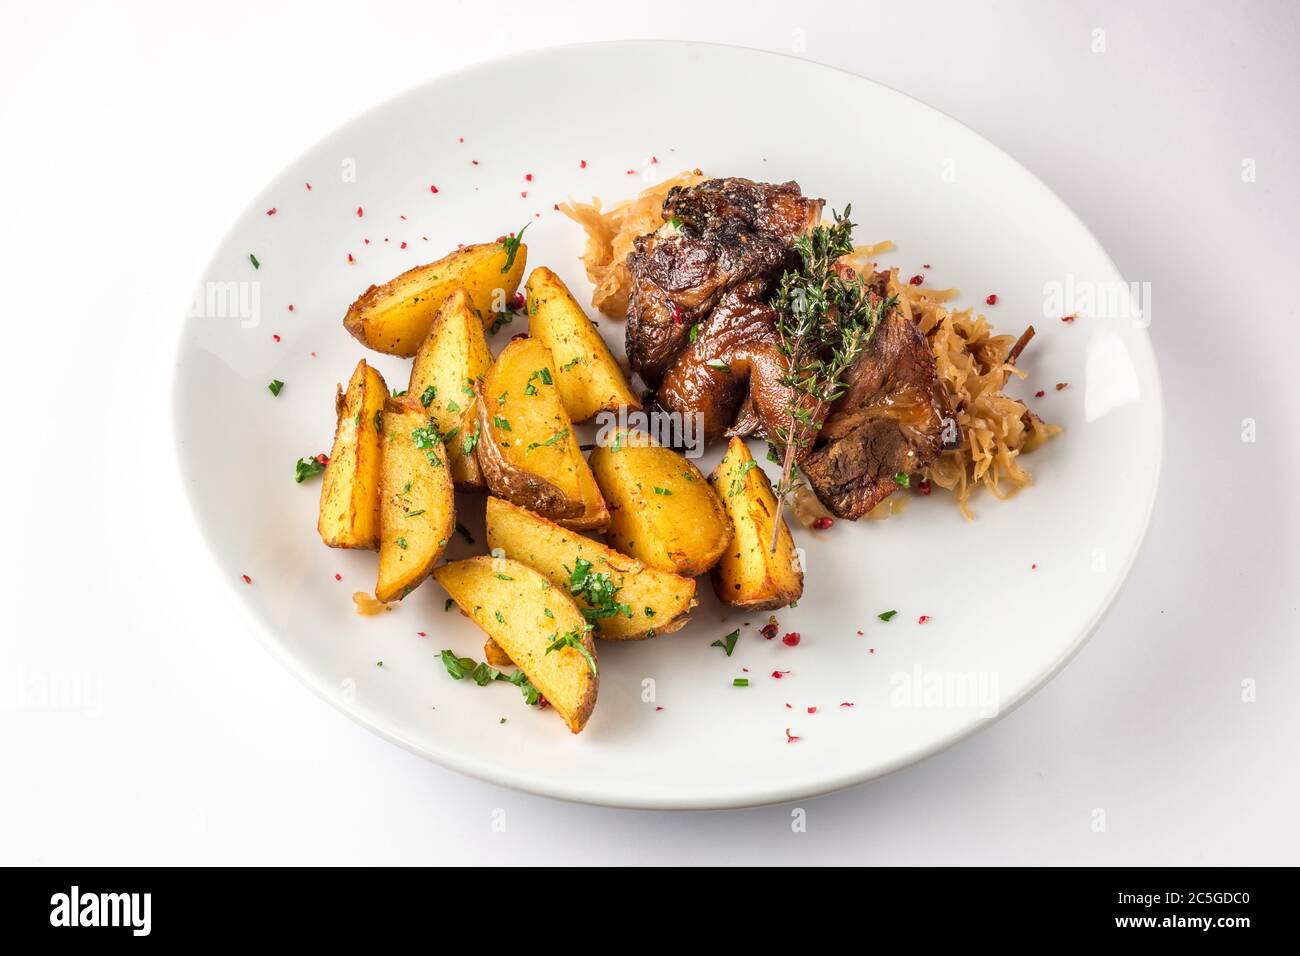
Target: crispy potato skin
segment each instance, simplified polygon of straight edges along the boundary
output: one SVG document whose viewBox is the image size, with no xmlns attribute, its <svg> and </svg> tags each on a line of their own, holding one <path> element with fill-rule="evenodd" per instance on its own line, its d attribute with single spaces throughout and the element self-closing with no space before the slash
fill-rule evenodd
<svg viewBox="0 0 1300 956">
<path fill-rule="evenodd" d="M 483 489 L 485 482 L 473 450 L 467 456 L 463 450 L 463 438 L 479 429 L 474 384 L 491 366 L 492 358 L 483 329 L 483 322 L 468 293 L 460 287 L 450 293 L 437 311 L 427 335 L 415 356 L 406 395 L 422 405 L 444 435 L 458 429 L 453 440 L 447 444 L 447 456 L 456 488 Z"/>
<path fill-rule="evenodd" d="M 597 636 L 609 640 L 639 640 L 674 632 L 684 625 L 695 602 L 696 583 L 693 579 L 656 569 L 502 499 L 491 497 L 487 501 L 486 524 L 489 547 L 494 553 L 499 547 L 506 557 L 521 561 L 543 574 L 558 588 L 567 591 L 577 557 L 592 562 L 595 572 L 609 574 L 619 588 L 615 600 L 631 607 L 632 617 L 619 614 L 594 621 Z"/>
<path fill-rule="evenodd" d="M 613 439 L 593 451 L 589 463 L 610 510 L 610 524 L 605 536 L 612 547 L 657 569 L 689 577 L 707 572 L 728 548 L 733 532 L 727 512 L 695 465 L 675 451 L 658 446 L 644 433 L 629 431 L 615 433 Z"/>
<path fill-rule="evenodd" d="M 509 253 L 500 243 L 484 243 L 464 247 L 435 262 L 415 267 L 379 286 L 372 285 L 354 301 L 343 320 L 345 328 L 364 345 L 377 351 L 407 357 L 413 356 L 425 339 L 437 311 L 454 289 L 463 288 L 486 324 L 495 307 L 501 307 L 515 295 L 526 265 L 527 247 L 521 243 L 510 269 L 505 269 Z"/>
<path fill-rule="evenodd" d="M 539 572 L 518 561 L 481 556 L 438 566 L 432 574 L 466 614 L 475 622 L 528 677 L 575 734 L 585 727 L 595 706 L 599 682 L 598 674 L 593 674 L 584 656 L 571 646 L 547 654 L 546 649 L 556 636 L 577 631 L 587 652 L 595 658 L 595 644 L 578 609 L 563 590 L 555 587 Z"/>
<path fill-rule="evenodd" d="M 608 511 L 582 452 L 555 383 L 554 366 L 548 348 L 532 338 L 513 340 L 500 354 L 480 387 L 478 409 L 480 435 L 475 451 L 486 483 L 492 493 L 572 528 L 599 528 L 608 522 Z"/>
<path fill-rule="evenodd" d="M 358 363 L 345 392 L 336 399 L 337 424 L 330 459 L 323 477 L 317 530 L 327 546 L 340 548 L 377 549 L 380 535 L 379 490 L 381 459 L 380 438 L 375 421 L 388 395 L 387 386 L 379 372 L 369 366 L 364 359 Z"/>
<path fill-rule="evenodd" d="M 493 667 L 498 668 L 513 666 L 513 662 L 510 658 L 493 639 L 489 637 L 485 640 L 484 647 L 484 656 L 486 663 Z"/>
<path fill-rule="evenodd" d="M 375 591 L 376 599 L 386 602 L 403 598 L 426 578 L 444 551 L 455 525 L 453 486 L 444 445 L 431 450 L 440 463 L 434 465 L 425 450 L 416 446 L 411 433 L 429 424 L 429 417 L 417 403 L 391 402 L 383 415 L 382 464 L 380 486 L 380 533 L 378 578 Z"/>
<path fill-rule="evenodd" d="M 725 456 L 709 480 L 729 515 L 735 528 L 735 538 L 712 571 L 713 587 L 719 599 L 727 604 L 753 610 L 766 610 L 788 605 L 800 597 L 803 590 L 803 575 L 788 526 L 784 520 L 767 476 L 754 462 L 751 454 L 743 439 L 732 437 Z M 775 554 L 770 549 L 773 521 L 780 521 Z"/>
<path fill-rule="evenodd" d="M 642 406 L 602 337 L 558 275 L 545 266 L 532 270 L 525 287 L 530 336 L 537 339 L 551 351 L 557 375 L 557 382 L 568 416 L 575 422 L 587 421 L 603 410 L 614 411 L 623 406 L 638 411 Z"/>
</svg>

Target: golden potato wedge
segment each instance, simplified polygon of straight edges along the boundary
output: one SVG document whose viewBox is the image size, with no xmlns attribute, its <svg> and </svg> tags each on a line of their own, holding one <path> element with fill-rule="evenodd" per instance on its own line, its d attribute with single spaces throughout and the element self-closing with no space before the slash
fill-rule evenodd
<svg viewBox="0 0 1300 956">
<path fill-rule="evenodd" d="M 495 668 L 499 668 L 513 666 L 513 662 L 510 658 L 491 637 L 486 639 L 484 646 L 484 656 L 487 664 Z"/>
<path fill-rule="evenodd" d="M 599 681 L 594 642 L 582 614 L 562 589 L 553 587 L 546 577 L 519 561 L 482 556 L 440 565 L 432 574 L 466 614 L 481 627 L 563 718 L 573 733 L 579 733 L 588 721 L 596 702 Z"/>
<path fill-rule="evenodd" d="M 537 339 L 550 350 L 555 364 L 556 380 L 567 413 L 573 422 L 587 421 L 603 410 L 617 410 L 620 406 L 640 411 L 642 403 L 633 392 L 621 368 L 598 331 L 561 279 L 550 268 L 538 267 L 532 271 L 525 285 L 530 336 Z"/>
<path fill-rule="evenodd" d="M 479 437 L 475 451 L 486 482 L 492 493 L 572 528 L 602 527 L 608 520 L 608 512 L 576 438 L 555 383 L 554 366 L 548 349 L 535 339 L 527 338 L 512 341 L 502 352 L 479 387 Z"/>
<path fill-rule="evenodd" d="M 637 640 L 672 633 L 684 625 L 695 602 L 696 581 L 669 572 L 658 570 L 502 499 L 490 497 L 487 504 L 486 523 L 489 547 L 494 553 L 523 562 L 546 576 L 554 585 L 568 592 L 596 628 L 596 636 L 612 640 Z M 615 588 L 607 600 L 592 602 L 604 588 Z"/>
<path fill-rule="evenodd" d="M 425 339 L 436 312 L 453 289 L 464 288 L 486 324 L 494 308 L 501 310 L 513 298 L 523 275 L 527 256 L 527 246 L 513 238 L 502 242 L 465 246 L 433 263 L 414 267 L 380 286 L 370 286 L 350 307 L 344 319 L 344 327 L 363 344 L 377 351 L 407 357 L 413 356 Z"/>
<path fill-rule="evenodd" d="M 696 466 L 676 452 L 658 445 L 646 434 L 632 429 L 614 432 L 611 439 L 591 453 L 590 466 L 610 511 L 610 524 L 605 536 L 614 549 L 639 559 L 651 567 L 689 577 L 704 573 L 714 565 L 731 542 L 733 528 L 725 510 Z"/>
<path fill-rule="evenodd" d="M 754 460 L 743 439 L 732 437 L 725 456 L 709 479 L 729 514 L 735 529 L 734 539 L 711 574 L 715 593 L 724 603 L 754 610 L 764 610 L 788 605 L 802 596 L 803 574 L 789 529 L 783 517 L 767 476 Z M 773 522 L 779 522 L 776 552 L 771 551 Z"/>
<path fill-rule="evenodd" d="M 378 578 L 374 597 L 384 602 L 403 598 L 426 578 L 443 552 L 455 525 L 453 487 L 446 448 L 438 431 L 418 402 L 391 402 L 382 415 L 383 430 L 380 493 L 380 533 Z"/>
<path fill-rule="evenodd" d="M 483 488 L 484 480 L 473 451 L 473 443 L 479 430 L 474 384 L 492 365 L 492 357 L 484 333 L 482 321 L 468 293 L 461 287 L 450 293 L 437 311 L 427 335 L 415 356 L 406 395 L 418 401 L 448 439 L 447 454 L 454 483 L 460 488 Z"/>
<path fill-rule="evenodd" d="M 381 456 L 379 418 L 389 391 L 381 374 L 362 359 L 356 367 L 346 390 L 336 401 L 337 424 L 333 446 L 323 478 L 317 530 L 327 546 L 340 548 L 374 549 L 378 547 L 380 530 L 379 508 Z"/>
</svg>

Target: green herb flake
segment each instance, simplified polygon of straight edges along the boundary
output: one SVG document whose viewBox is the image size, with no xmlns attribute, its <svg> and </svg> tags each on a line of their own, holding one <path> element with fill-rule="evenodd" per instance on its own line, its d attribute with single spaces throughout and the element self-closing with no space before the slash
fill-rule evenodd
<svg viewBox="0 0 1300 956">
<path fill-rule="evenodd" d="M 672 491 L 666 488 L 656 486 L 653 490 L 656 495 L 665 496 L 672 496 Z"/>
<path fill-rule="evenodd" d="M 903 488 L 910 488 L 910 475 L 903 472 L 899 472 L 894 475 L 894 482 Z"/>
<path fill-rule="evenodd" d="M 450 399 L 447 403 L 446 408 L 448 412 L 456 413 L 461 411 L 461 407 L 454 399 Z"/>
<path fill-rule="evenodd" d="M 499 429 L 505 431 L 512 431 L 509 421 L 500 416 L 494 415 L 493 418 L 493 425 Z"/>
<path fill-rule="evenodd" d="M 722 639 L 713 641 L 710 646 L 722 648 L 727 657 L 731 657 L 740 633 L 739 628 L 722 637 Z"/>
<path fill-rule="evenodd" d="M 422 406 L 427 409 L 437 396 L 437 390 L 436 386 L 430 385 L 421 394 L 420 399 Z"/>
<path fill-rule="evenodd" d="M 757 463 L 751 459 L 742 463 L 736 472 L 730 484 L 728 492 L 728 497 L 732 497 L 738 494 L 742 493 L 746 477 L 750 471 L 757 467 Z"/>
<path fill-rule="evenodd" d="M 548 638 L 547 654 L 570 646 L 584 657 L 593 675 L 598 677 L 598 669 L 595 659 L 583 642 L 582 637 L 591 630 L 592 626 L 588 623 L 580 633 L 577 629 L 560 636 L 553 634 Z"/>
<path fill-rule="evenodd" d="M 888 610 L 877 615 L 878 619 L 884 622 L 889 622 L 898 614 L 897 610 Z"/>
<path fill-rule="evenodd" d="M 501 274 L 507 274 L 513 266 L 516 257 L 520 247 L 523 234 L 531 223 L 526 223 L 516 234 L 505 237 L 501 240 L 501 245 L 507 253 L 507 258 L 501 270 Z"/>
<path fill-rule="evenodd" d="M 248 257 L 251 263 L 255 269 L 260 269 L 260 262 L 255 255 L 250 253 Z"/>
<path fill-rule="evenodd" d="M 320 462 L 316 457 L 298 459 L 295 466 L 295 482 L 301 483 L 308 478 L 321 474 L 325 469 L 325 465 Z"/>
<path fill-rule="evenodd" d="M 268 385 L 268 389 L 272 395 L 278 397 L 284 386 L 284 382 L 279 380 L 272 380 Z"/>
<path fill-rule="evenodd" d="M 408 547 L 408 543 L 404 537 L 398 537 L 395 541 L 396 545 L 403 550 L 406 550 Z"/>
<path fill-rule="evenodd" d="M 729 374 L 731 371 L 730 365 L 724 361 L 716 359 L 705 362 L 707 367 L 725 374 Z"/>
<path fill-rule="evenodd" d="M 749 687 L 749 678 L 734 678 L 732 684 L 733 687 Z"/>
</svg>

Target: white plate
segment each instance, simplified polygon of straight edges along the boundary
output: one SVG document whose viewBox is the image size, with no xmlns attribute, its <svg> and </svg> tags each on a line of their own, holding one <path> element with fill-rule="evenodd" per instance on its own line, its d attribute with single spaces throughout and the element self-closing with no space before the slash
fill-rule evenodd
<svg viewBox="0 0 1300 956">
<path fill-rule="evenodd" d="M 496 782 L 561 798 L 632 807 L 719 808 L 788 800 L 839 788 L 897 769 L 950 745 L 1025 699 L 1065 663 L 1095 629 L 1126 576 L 1147 526 L 1161 459 L 1162 407 L 1152 348 L 1115 266 L 1070 210 L 1027 171 L 984 139 L 933 109 L 862 78 L 794 58 L 712 45 L 638 42 L 568 47 L 522 54 L 441 78 L 366 113 L 314 147 L 273 182 L 238 219 L 204 275 L 201 296 L 233 282 L 247 309 L 208 301 L 185 321 L 175 385 L 176 440 L 184 483 L 216 560 L 270 650 L 309 686 L 379 733 L 446 766 Z M 444 592 L 430 581 L 391 614 L 367 619 L 353 613 L 352 591 L 373 588 L 375 556 L 325 549 L 314 531 L 320 482 L 293 483 L 295 459 L 331 448 L 333 391 L 363 354 L 401 388 L 408 362 L 366 352 L 340 325 L 347 306 L 362 289 L 466 242 L 490 240 L 529 221 L 529 266 L 548 264 L 586 301 L 590 288 L 578 260 L 583 233 L 551 207 L 567 197 L 625 198 L 654 178 L 697 166 L 709 174 L 798 183 L 838 208 L 852 201 L 860 242 L 892 238 L 898 249 L 883 260 L 938 286 L 955 285 L 1005 333 L 1035 322 L 1040 332 L 1023 360 L 1030 380 L 1011 385 L 1047 418 L 1064 425 L 1066 435 L 1025 459 L 1037 483 L 1011 502 L 977 494 L 973 524 L 938 492 L 885 523 L 839 523 L 825 534 L 794 530 L 809 571 L 800 606 L 779 613 L 781 631 L 801 632 L 797 648 L 758 635 L 766 614 L 724 614 L 707 585 L 694 621 L 675 636 L 622 646 L 602 643 L 600 700 L 585 733 L 572 737 L 555 714 L 526 708 L 514 687 L 451 681 L 437 658 L 442 647 L 480 658 L 483 636 L 467 619 L 443 611 Z M 480 545 L 455 541 L 451 558 L 482 551 L 482 499 L 460 497 Z M 1110 300 L 1051 302 L 1052 282 L 1075 296 L 1120 292 Z M 747 620 L 732 658 L 710 644 Z M 621 348 L 622 325 L 601 319 L 606 337 Z M 1057 319 L 1074 306 L 1083 314 L 1072 326 Z M 272 378 L 287 383 L 277 399 L 266 390 Z M 498 350 L 521 322 L 495 337 Z"/>
</svg>

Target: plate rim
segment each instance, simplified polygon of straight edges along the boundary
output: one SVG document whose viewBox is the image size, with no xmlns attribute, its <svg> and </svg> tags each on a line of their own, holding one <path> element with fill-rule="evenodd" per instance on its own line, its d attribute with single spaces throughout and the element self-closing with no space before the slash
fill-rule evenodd
<svg viewBox="0 0 1300 956">
<path fill-rule="evenodd" d="M 1001 721 L 1058 675 L 1096 633 L 1126 587 L 1137 559 L 1145 547 L 1160 488 L 1165 455 L 1166 413 L 1158 359 L 1147 329 L 1140 335 L 1151 370 L 1150 391 L 1143 399 L 1154 404 L 1156 437 L 1151 484 L 1133 549 L 1111 588 L 1087 624 L 1057 659 L 991 718 L 974 721 L 914 751 L 864 770 L 852 770 L 826 776 L 815 784 L 774 784 L 740 794 L 631 796 L 616 790 L 595 792 L 590 786 L 569 786 L 561 779 L 539 777 L 455 751 L 436 751 L 413 740 L 388 720 L 350 708 L 319 680 L 292 661 L 270 627 L 244 598 L 214 549 L 206 520 L 196 499 L 182 451 L 182 358 L 190 328 L 188 320 L 180 322 L 174 341 L 170 395 L 170 437 L 177 476 L 209 562 L 245 622 L 265 651 L 305 686 L 365 729 L 413 754 L 449 770 L 524 793 L 586 805 L 643 810 L 718 810 L 760 807 L 816 797 L 859 786 L 920 763 Z M 306 145 L 256 192 L 223 232 L 199 276 L 207 276 L 216 265 L 220 249 L 235 227 L 258 209 L 287 170 L 350 127 L 398 102 L 453 77 L 541 55 L 596 47 L 677 48 L 707 48 L 796 61 L 814 69 L 830 71 L 874 86 L 938 116 L 976 138 L 1040 188 L 1078 227 L 1113 274 L 1123 279 L 1123 274 L 1080 215 L 1028 167 L 974 128 L 920 99 L 860 73 L 790 53 L 712 41 L 637 38 L 600 40 L 532 47 L 479 60 L 430 76 L 361 110 Z"/>
</svg>

